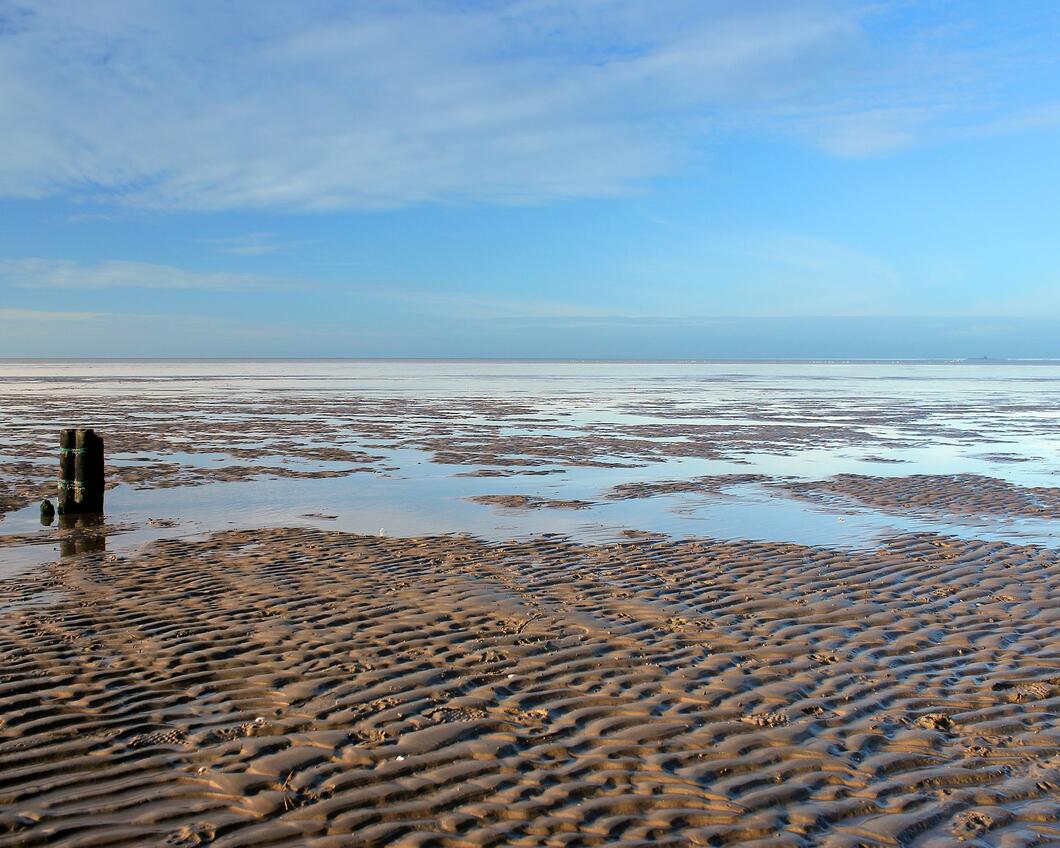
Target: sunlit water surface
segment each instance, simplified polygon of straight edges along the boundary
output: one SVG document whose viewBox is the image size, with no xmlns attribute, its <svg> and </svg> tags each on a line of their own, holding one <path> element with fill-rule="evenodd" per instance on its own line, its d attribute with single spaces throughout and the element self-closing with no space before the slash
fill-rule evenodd
<svg viewBox="0 0 1060 848">
<path fill-rule="evenodd" d="M 597 425 L 756 423 L 758 413 L 796 425 L 809 408 L 825 407 L 877 437 L 902 445 L 798 446 L 772 452 L 748 452 L 733 460 L 680 458 L 610 469 L 558 464 L 548 476 L 470 477 L 476 466 L 442 464 L 425 450 L 342 443 L 372 451 L 388 471 L 319 479 L 267 478 L 160 489 L 137 489 L 121 484 L 107 493 L 106 532 L 99 537 L 108 550 L 124 554 L 153 539 L 194 536 L 220 530 L 283 526 L 305 526 L 399 536 L 462 532 L 497 541 L 550 532 L 590 541 L 611 541 L 628 529 L 679 537 L 771 540 L 840 547 L 870 547 L 897 533 L 923 531 L 1057 546 L 1059 522 L 1043 519 L 894 515 L 860 505 L 825 506 L 792 497 L 769 485 L 741 482 L 716 495 L 684 493 L 630 500 L 604 500 L 601 495 L 614 485 L 639 481 L 679 480 L 702 475 L 758 473 L 772 477 L 821 479 L 843 472 L 877 475 L 977 473 L 1029 486 L 1056 486 L 1060 465 L 1060 363 L 709 363 L 264 361 L 190 361 L 0 362 L 0 392 L 23 400 L 19 417 L 57 427 L 79 422 L 42 420 L 33 410 L 35 400 L 90 396 L 102 408 L 110 399 L 191 397 L 216 403 L 218 419 L 232 417 L 231 404 L 285 397 L 295 418 L 299 402 L 348 397 L 434 399 L 475 396 L 532 407 L 534 421 L 505 429 L 514 436 L 530 433 L 576 436 Z M 0 535 L 25 534 L 31 542 L 0 547 L 0 573 L 13 573 L 59 556 L 59 529 L 40 526 L 36 504 L 0 520 Z M 469 496 L 511 494 L 593 501 L 588 509 L 508 509 L 471 502 Z M 224 452 L 186 452 L 157 458 L 208 468 L 232 462 Z M 861 410 L 917 409 L 912 423 L 858 419 Z M 284 466 L 306 470 L 349 467 L 345 462 L 289 461 Z M 112 462 L 144 461 L 142 451 L 136 457 L 111 455 Z M 943 436 L 924 436 L 936 424 Z"/>
</svg>

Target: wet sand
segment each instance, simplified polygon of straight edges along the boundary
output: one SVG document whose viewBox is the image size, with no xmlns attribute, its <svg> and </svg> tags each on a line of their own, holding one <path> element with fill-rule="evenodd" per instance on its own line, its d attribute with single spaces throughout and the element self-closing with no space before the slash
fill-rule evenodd
<svg viewBox="0 0 1060 848">
<path fill-rule="evenodd" d="M 1060 446 L 1060 392 L 1033 370 L 997 386 L 957 375 L 952 393 L 907 389 L 904 371 L 884 390 L 825 369 L 788 385 L 768 371 L 752 386 L 750 372 L 621 377 L 578 364 L 576 386 L 563 383 L 563 366 L 539 384 L 479 385 L 461 371 L 449 383 L 404 385 L 411 372 L 399 370 L 373 395 L 357 383 L 244 386 L 221 378 L 57 379 L 30 393 L 23 384 L 0 385 L 0 511 L 24 509 L 0 528 L 0 565 L 16 551 L 38 550 L 33 567 L 0 580 L 0 846 L 699 845 L 826 846 L 1060 845 L 1060 545 L 1055 543 L 1060 494 L 1048 457 Z M 958 518 L 978 534 L 977 520 L 1041 521 L 1046 546 L 949 536 L 939 527 L 813 547 L 782 541 L 670 538 L 649 518 L 667 509 L 697 517 L 749 488 L 756 523 L 770 502 L 789 505 L 797 519 L 850 527 L 859 510 Z M 87 416 L 106 437 L 113 502 L 163 493 L 158 513 L 112 512 L 103 526 L 33 528 L 32 502 L 54 491 L 56 427 Z M 348 533 L 351 507 L 373 528 L 448 498 L 504 522 L 530 517 L 534 531 L 507 543 L 454 534 L 401 539 Z M 194 498 L 219 515 L 211 531 L 252 498 L 246 487 L 273 486 L 281 502 L 303 484 L 335 498 L 301 495 L 290 513 L 335 529 L 279 526 L 192 535 Z M 590 525 L 604 509 L 628 509 L 613 542 L 553 532 L 572 516 Z M 172 535 L 138 549 L 120 541 L 156 529 Z M 791 540 L 782 524 L 749 538 Z M 373 496 L 344 502 L 341 487 Z"/>
<path fill-rule="evenodd" d="M 1060 518 L 1060 487 L 1022 487 L 1000 479 L 971 474 L 949 475 L 931 475 L 925 474 L 886 478 L 849 474 L 842 474 L 823 481 L 787 482 L 783 487 L 793 493 L 811 499 L 840 502 L 845 499 L 892 511 L 916 511 L 929 514 L 999 515 Z"/>
<path fill-rule="evenodd" d="M 470 497 L 469 500 L 481 504 L 509 509 L 586 509 L 592 506 L 591 502 L 580 500 L 562 500 L 542 498 L 534 495 L 482 495 Z"/>
<path fill-rule="evenodd" d="M 132 560 L 89 552 L 0 585 L 0 806 L 0 845 L 837 845 L 1060 845 L 1060 555 L 1036 548 L 912 535 L 862 553 L 748 542 L 644 541 L 590 547 L 550 538 L 497 546 L 457 537 L 403 540 L 304 530 L 278 530 L 158 543 Z"/>
<path fill-rule="evenodd" d="M 754 474 L 728 474 L 695 477 L 685 480 L 651 481 L 619 484 L 606 493 L 607 498 L 616 500 L 645 498 L 684 492 L 699 494 L 718 494 L 728 487 L 742 484 L 763 482 L 770 479 L 764 475 Z"/>
<path fill-rule="evenodd" d="M 1056 370 L 1050 366 L 1009 370 L 955 366 L 753 365 L 659 365 L 451 363 L 190 363 L 34 364 L 0 363 L 0 511 L 54 492 L 56 430 L 71 423 L 93 426 L 106 436 L 107 479 L 142 489 L 250 479 L 388 474 L 393 451 L 417 452 L 430 462 L 447 464 L 468 477 L 560 478 L 598 469 L 629 470 L 634 483 L 641 479 L 633 472 L 673 461 L 715 466 L 686 475 L 759 473 L 776 476 L 771 467 L 739 468 L 789 458 L 785 471 L 821 479 L 849 468 L 871 475 L 871 467 L 920 460 L 948 461 L 931 472 L 995 474 L 998 465 L 1024 475 L 1049 466 L 1040 457 L 1053 455 L 1060 440 Z M 1014 444 L 1025 440 L 1040 454 L 1013 451 Z"/>
</svg>

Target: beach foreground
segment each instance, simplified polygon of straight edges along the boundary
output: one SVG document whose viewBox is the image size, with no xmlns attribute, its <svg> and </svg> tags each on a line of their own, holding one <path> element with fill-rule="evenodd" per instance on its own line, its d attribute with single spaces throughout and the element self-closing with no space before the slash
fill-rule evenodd
<svg viewBox="0 0 1060 848">
<path fill-rule="evenodd" d="M 100 552 L 67 558 L 0 584 L 0 715 L 0 845 L 714 845 L 1060 844 L 1060 606 L 1060 558 L 1043 548 L 917 534 L 893 539 L 868 552 L 845 552 L 773 542 L 639 540 L 585 546 L 557 538 L 491 545 L 468 537 L 392 539 L 310 529 L 221 532 L 206 539 L 159 541 L 130 557 Z"/>
</svg>

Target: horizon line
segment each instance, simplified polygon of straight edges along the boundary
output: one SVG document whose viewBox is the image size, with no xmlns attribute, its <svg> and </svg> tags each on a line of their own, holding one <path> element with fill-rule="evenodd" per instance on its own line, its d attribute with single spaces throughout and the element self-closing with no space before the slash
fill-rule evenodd
<svg viewBox="0 0 1060 848">
<path fill-rule="evenodd" d="M 44 363 L 89 362 L 474 362 L 535 363 L 539 362 L 560 363 L 626 363 L 630 364 L 757 363 L 840 363 L 885 364 L 889 363 L 960 364 L 1059 364 L 1060 357 L 762 357 L 705 357 L 701 358 L 677 357 L 524 357 L 450 356 L 155 356 L 119 355 L 115 356 L 58 357 L 0 356 L 0 363 L 40 362 Z"/>
</svg>

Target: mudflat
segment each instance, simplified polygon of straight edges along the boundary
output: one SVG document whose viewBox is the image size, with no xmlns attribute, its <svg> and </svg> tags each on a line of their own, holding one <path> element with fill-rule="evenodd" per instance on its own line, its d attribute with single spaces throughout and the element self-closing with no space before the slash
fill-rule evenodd
<svg viewBox="0 0 1060 848">
<path fill-rule="evenodd" d="M 103 553 L 70 558 L 2 584 L 0 626 L 0 845 L 740 845 L 1058 844 L 1060 834 L 1060 556 L 1038 548 L 919 535 L 893 539 L 873 551 L 854 553 L 774 543 L 650 540 L 593 546 L 551 538 L 493 546 L 470 538 L 391 539 L 303 529 L 276 529 L 156 543 L 131 559 Z"/>
<path fill-rule="evenodd" d="M 0 786 L 0 846 L 719 845 L 824 846 L 1060 845 L 1060 482 L 1048 459 L 1060 448 L 1060 368 L 897 366 L 372 364 L 69 364 L 58 376 L 0 362 Z M 107 517 L 101 522 L 40 527 L 35 500 L 54 492 L 56 427 L 92 422 L 107 442 Z"/>
</svg>

